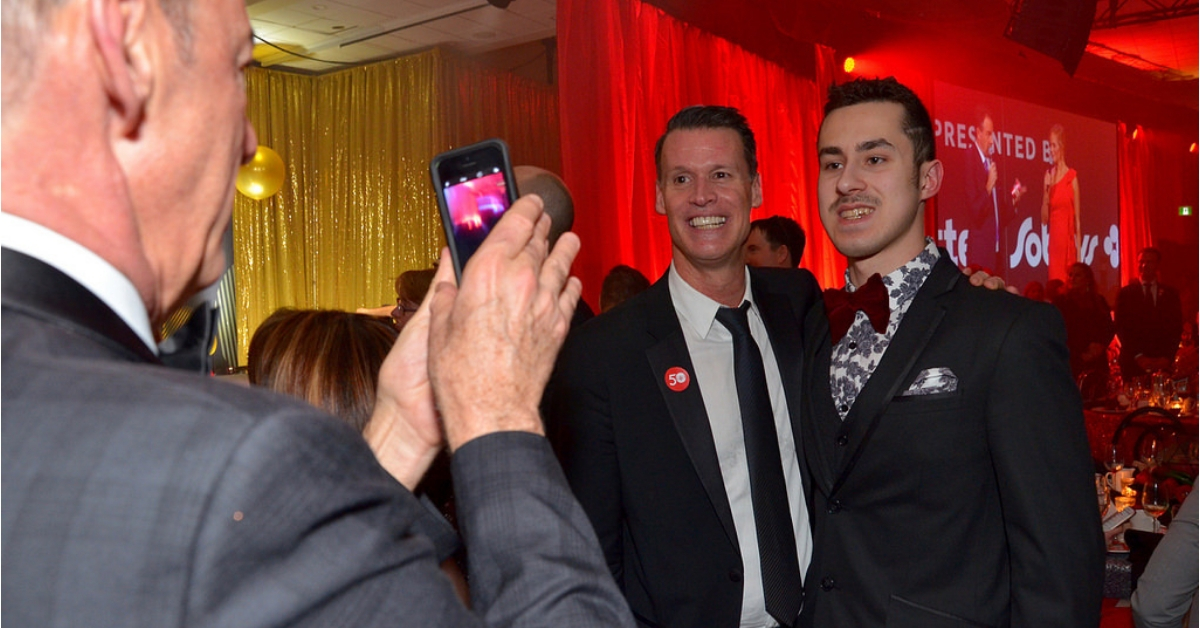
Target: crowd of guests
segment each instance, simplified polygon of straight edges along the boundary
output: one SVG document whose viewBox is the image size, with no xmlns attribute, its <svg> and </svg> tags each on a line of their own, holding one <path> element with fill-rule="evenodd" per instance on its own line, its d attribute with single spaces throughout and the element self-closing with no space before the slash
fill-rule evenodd
<svg viewBox="0 0 1200 628">
<path fill-rule="evenodd" d="M 172 311 L 225 272 L 220 238 L 229 220 L 233 173 L 255 153 L 239 69 L 251 59 L 250 26 L 239 0 L 44 3 L 4 0 L 3 247 L 4 474 L 4 617 L 15 625 L 252 625 L 763 626 L 1093 625 L 1099 620 L 1103 549 L 1080 400 L 1055 309 L 1008 294 L 991 278 L 964 275 L 924 233 L 925 208 L 945 177 L 928 112 L 913 92 L 893 79 L 861 79 L 831 87 L 817 140 L 821 225 L 848 262 L 844 285 L 821 291 L 811 273 L 799 269 L 805 234 L 787 220 L 750 221 L 762 198 L 754 132 L 733 107 L 692 106 L 675 113 L 654 149 L 658 201 L 673 243 L 672 266 L 653 284 L 630 269 L 614 269 L 598 316 L 589 318 L 569 269 L 582 244 L 558 211 L 573 211 L 562 180 L 545 170 L 521 168 L 522 193 L 456 280 L 445 252 L 435 268 L 398 278 L 390 323 L 369 314 L 281 309 L 263 322 L 250 343 L 250 388 L 164 367 L 152 331 Z M 1179 300 L 1153 279 L 1158 259 L 1142 254 L 1147 287 L 1117 302 L 1123 368 L 1156 369 L 1166 356 L 1153 338 L 1124 340 L 1123 312 L 1151 312 Z M 446 455 L 455 512 L 428 498 L 439 455 Z M 1085 266 L 1064 297 L 1081 311 L 1099 306 Z M 72 185 L 43 185 L 70 156 L 79 167 Z"/>
</svg>

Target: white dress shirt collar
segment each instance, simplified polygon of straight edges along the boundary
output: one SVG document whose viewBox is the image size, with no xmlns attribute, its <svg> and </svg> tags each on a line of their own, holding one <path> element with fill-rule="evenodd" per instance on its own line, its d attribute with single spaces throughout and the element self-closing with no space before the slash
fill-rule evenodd
<svg viewBox="0 0 1200 628">
<path fill-rule="evenodd" d="M 682 324 L 689 325 L 699 337 L 706 337 L 714 323 L 717 312 L 723 305 L 700 292 L 685 281 L 678 273 L 672 261 L 668 275 L 670 293 Z M 751 308 L 757 312 L 757 306 L 754 301 L 750 283 L 749 267 L 745 268 L 745 291 L 742 301 L 751 301 Z"/>
<path fill-rule="evenodd" d="M 0 246 L 16 251 L 39 260 L 63 272 L 95 295 L 116 313 L 157 356 L 158 351 L 146 309 L 133 283 L 112 265 L 92 251 L 56 232 L 31 221 L 0 211 Z"/>
</svg>

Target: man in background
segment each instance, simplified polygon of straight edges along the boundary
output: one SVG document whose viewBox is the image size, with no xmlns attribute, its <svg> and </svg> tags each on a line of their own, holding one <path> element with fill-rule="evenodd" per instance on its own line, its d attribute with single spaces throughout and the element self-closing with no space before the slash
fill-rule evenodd
<svg viewBox="0 0 1200 628">
<path fill-rule="evenodd" d="M 805 233 L 796 221 L 782 216 L 773 216 L 752 221 L 751 230 L 745 245 L 745 260 L 748 265 L 755 267 L 795 268 L 799 266 L 806 242 Z"/>
<path fill-rule="evenodd" d="M 3 282 L 3 619 L 28 626 L 134 623 L 149 625 L 629 625 L 633 621 L 606 569 L 585 515 L 571 496 L 544 438 L 536 406 L 581 288 L 568 274 L 579 240 L 566 235 L 551 253 L 545 241 L 550 225 L 535 197 L 516 203 L 466 267 L 459 291 L 445 254 L 433 294 L 409 323 L 382 368 L 374 413 L 364 436 L 307 404 L 161 366 L 151 330 L 199 289 L 216 281 L 226 267 L 220 239 L 230 220 L 236 171 L 255 152 L 256 138 L 246 119 L 242 69 L 252 61 L 251 32 L 242 0 L 128 0 L 3 0 L 2 230 Z M 452 449 L 460 522 L 471 558 L 472 610 L 465 608 L 438 569 L 436 547 L 420 530 L 430 515 L 409 492 L 444 442 Z M 76 164 L 64 178 L 61 164 Z"/>
<path fill-rule="evenodd" d="M 1118 293 L 1115 322 L 1121 345 L 1119 362 L 1123 378 L 1133 378 L 1157 371 L 1171 371 L 1182 333 L 1182 309 L 1179 294 L 1175 289 L 1158 281 L 1161 253 L 1157 248 L 1147 247 L 1140 252 L 1138 259 L 1139 278 L 1123 288 Z"/>
<path fill-rule="evenodd" d="M 617 265 L 611 269 L 602 282 L 600 298 L 601 314 L 608 311 L 649 288 L 650 282 L 639 270 L 626 265 Z"/>
<path fill-rule="evenodd" d="M 549 242 L 552 248 L 561 235 L 571 230 L 574 219 L 574 206 L 571 194 L 564 181 L 555 173 L 535 166 L 525 165 L 517 165 L 512 169 L 520 195 L 536 194 L 542 198 L 545 212 L 551 219 Z M 596 315 L 582 298 L 577 303 L 571 323 L 572 330 Z"/>
<path fill-rule="evenodd" d="M 945 252 L 923 233 L 925 202 L 939 192 L 943 170 L 935 155 L 932 123 L 924 106 L 910 90 L 891 79 L 858 80 L 831 88 L 818 138 L 820 218 L 834 246 L 847 257 L 846 288 L 825 291 L 825 312 L 812 311 L 806 324 L 804 455 L 811 473 L 814 555 L 806 581 L 804 626 L 1085 626 L 1098 624 L 1103 567 L 1103 547 L 1080 399 L 1069 370 L 1062 319 L 1051 305 L 972 287 Z"/>
</svg>

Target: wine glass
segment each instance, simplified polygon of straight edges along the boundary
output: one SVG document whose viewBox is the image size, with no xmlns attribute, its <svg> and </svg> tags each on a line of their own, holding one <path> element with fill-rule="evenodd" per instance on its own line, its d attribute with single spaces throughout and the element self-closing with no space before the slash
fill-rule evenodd
<svg viewBox="0 0 1200 628">
<path fill-rule="evenodd" d="M 1157 430 L 1153 430 L 1145 433 L 1138 443 L 1138 457 L 1146 463 L 1148 469 L 1157 465 L 1159 456 L 1161 453 L 1160 438 Z"/>
<path fill-rule="evenodd" d="M 1107 512 L 1109 504 L 1109 492 L 1106 480 L 1104 474 L 1095 473 L 1095 487 L 1098 506 L 1102 516 Z"/>
<path fill-rule="evenodd" d="M 1142 498 L 1142 505 L 1144 512 L 1154 518 L 1154 532 L 1160 532 L 1159 517 L 1166 512 L 1169 505 L 1169 499 L 1166 488 L 1159 479 L 1152 479 L 1146 483 L 1143 489 Z"/>
<path fill-rule="evenodd" d="M 1104 464 L 1106 469 L 1109 471 L 1114 472 L 1121 470 L 1124 466 L 1122 457 L 1121 457 L 1118 445 L 1116 443 L 1112 443 L 1108 448 L 1108 454 Z"/>
</svg>

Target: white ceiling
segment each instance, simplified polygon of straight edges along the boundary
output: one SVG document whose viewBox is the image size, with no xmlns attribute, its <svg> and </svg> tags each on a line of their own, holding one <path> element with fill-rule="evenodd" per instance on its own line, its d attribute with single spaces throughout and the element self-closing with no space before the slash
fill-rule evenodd
<svg viewBox="0 0 1200 628">
<path fill-rule="evenodd" d="M 370 61 L 395 57 L 438 46 L 466 54 L 477 54 L 555 36 L 555 0 L 512 0 L 507 8 L 501 9 L 481 0 L 248 0 L 247 9 L 256 37 L 255 58 L 263 65 L 316 73 L 326 72 Z M 267 45 L 263 40 L 281 48 L 316 60 L 306 59 Z"/>
</svg>

